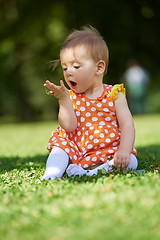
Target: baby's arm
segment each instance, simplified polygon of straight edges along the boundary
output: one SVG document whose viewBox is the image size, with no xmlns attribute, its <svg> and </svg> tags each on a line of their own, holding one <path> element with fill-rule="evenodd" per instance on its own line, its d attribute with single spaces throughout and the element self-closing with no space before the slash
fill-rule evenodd
<svg viewBox="0 0 160 240">
<path fill-rule="evenodd" d="M 71 99 L 70 98 L 68 89 L 65 87 L 62 80 L 60 82 L 60 86 L 58 86 L 54 84 L 47 80 L 44 86 L 49 89 L 49 94 L 52 95 L 53 95 L 58 99 L 59 103 L 59 113 L 58 118 L 60 126 L 66 131 L 70 132 L 74 131 L 77 127 L 77 120 L 72 103 Z"/>
<path fill-rule="evenodd" d="M 131 152 L 134 144 L 135 136 L 135 131 L 132 116 L 128 107 L 128 105 L 125 96 L 120 92 L 119 91 L 118 97 L 115 101 L 115 108 L 117 117 L 120 127 L 121 132 L 120 145 L 118 151 L 115 153 L 114 158 L 114 164 L 117 169 L 124 169 L 128 166 Z"/>
</svg>

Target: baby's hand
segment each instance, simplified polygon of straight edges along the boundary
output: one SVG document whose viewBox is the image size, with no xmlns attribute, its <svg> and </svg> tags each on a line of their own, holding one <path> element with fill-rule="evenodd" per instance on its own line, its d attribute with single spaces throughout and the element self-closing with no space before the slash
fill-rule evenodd
<svg viewBox="0 0 160 240">
<path fill-rule="evenodd" d="M 58 86 L 53 83 L 52 83 L 48 80 L 46 80 L 46 84 L 45 82 L 44 87 L 48 88 L 49 92 L 49 94 L 54 96 L 59 100 L 65 99 L 69 97 L 69 93 L 67 88 L 64 85 L 63 81 L 61 79 L 60 82 L 60 86 Z"/>
<path fill-rule="evenodd" d="M 130 153 L 127 152 L 129 151 L 119 149 L 114 155 L 114 166 L 118 169 L 116 170 L 121 170 L 127 168 L 128 165 L 130 160 Z"/>
</svg>

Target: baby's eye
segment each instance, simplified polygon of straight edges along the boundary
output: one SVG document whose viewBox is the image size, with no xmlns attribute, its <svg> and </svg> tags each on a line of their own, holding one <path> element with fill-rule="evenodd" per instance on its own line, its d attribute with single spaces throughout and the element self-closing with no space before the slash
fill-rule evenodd
<svg viewBox="0 0 160 240">
<path fill-rule="evenodd" d="M 77 65 L 73 67 L 76 69 L 79 69 L 80 67 L 81 66 Z"/>
<path fill-rule="evenodd" d="M 66 67 L 61 69 L 63 69 L 63 71 L 65 71 L 68 69 Z"/>
</svg>

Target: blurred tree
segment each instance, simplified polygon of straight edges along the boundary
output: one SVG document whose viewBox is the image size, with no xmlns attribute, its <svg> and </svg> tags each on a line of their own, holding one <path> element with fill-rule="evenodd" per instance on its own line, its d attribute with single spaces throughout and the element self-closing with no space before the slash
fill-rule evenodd
<svg viewBox="0 0 160 240">
<path fill-rule="evenodd" d="M 63 23 L 66 12 L 64 6 L 52 1 L 26 1 L 6 0 L 0 2 L 1 6 L 0 17 L 0 29 L 1 33 L 0 40 L 0 53 L 1 71 L 0 75 L 1 81 L 1 89 L 0 100 L 2 106 L 0 112 L 1 116 L 14 116 L 18 119 L 24 121 L 36 118 L 46 114 L 48 109 L 51 110 L 49 102 L 49 98 L 45 96 L 45 92 L 42 85 L 47 77 L 47 73 L 49 69 L 49 63 L 52 58 L 56 58 L 58 55 L 58 49 L 62 40 L 67 33 L 67 29 Z"/>
<path fill-rule="evenodd" d="M 108 82 L 113 83 L 117 82 L 125 68 L 126 61 L 131 58 L 136 58 L 146 67 L 155 79 L 159 77 L 159 47 L 160 29 L 159 31 L 160 16 L 159 12 L 160 6 L 160 0 L 102 0 L 98 2 L 95 0 L 89 1 L 59 0 L 47 0 L 43 1 L 35 0 L 0 0 L 0 99 L 0 117 L 5 120 L 9 117 L 16 120 L 23 121 L 56 118 L 58 108 L 56 99 L 46 96 L 43 84 L 46 78 L 57 83 L 63 76 L 59 67 L 53 73 L 50 68 L 50 61 L 58 58 L 59 48 L 64 38 L 71 29 L 79 27 L 83 25 L 90 24 L 96 27 L 101 32 L 109 47 L 110 53 L 110 65 L 108 74 L 106 78 Z"/>
</svg>

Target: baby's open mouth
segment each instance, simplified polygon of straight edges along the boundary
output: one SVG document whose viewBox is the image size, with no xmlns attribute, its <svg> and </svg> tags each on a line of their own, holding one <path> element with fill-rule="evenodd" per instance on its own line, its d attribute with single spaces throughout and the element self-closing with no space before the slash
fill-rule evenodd
<svg viewBox="0 0 160 240">
<path fill-rule="evenodd" d="M 70 81 L 70 83 L 74 88 L 77 84 L 78 83 L 71 81 Z"/>
</svg>

